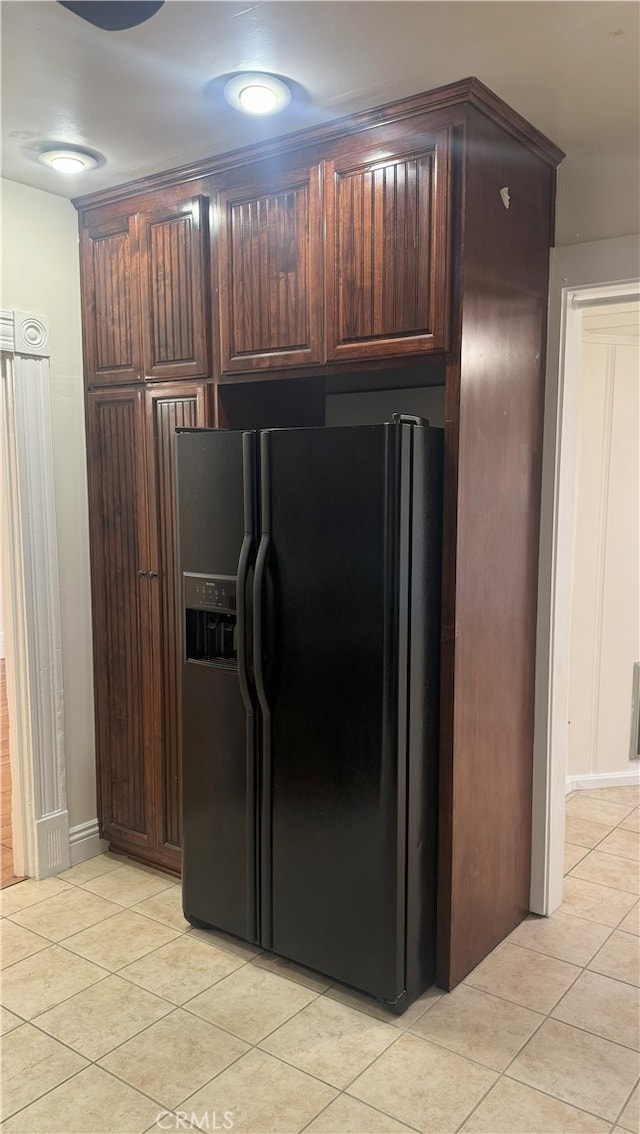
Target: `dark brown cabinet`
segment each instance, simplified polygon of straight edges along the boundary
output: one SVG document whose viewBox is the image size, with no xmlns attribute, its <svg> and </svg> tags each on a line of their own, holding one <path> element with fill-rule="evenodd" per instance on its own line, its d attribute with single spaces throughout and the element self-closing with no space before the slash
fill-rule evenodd
<svg viewBox="0 0 640 1134">
<path fill-rule="evenodd" d="M 218 244 L 221 369 L 223 373 L 307 366 L 322 361 L 322 306 L 318 301 L 322 278 L 322 224 L 319 167 L 301 170 L 294 167 L 286 172 L 279 167 L 277 177 L 267 171 L 259 171 L 260 184 L 249 184 L 242 177 L 239 184 L 222 190 L 218 199 L 220 222 Z"/>
<path fill-rule="evenodd" d="M 117 849 L 173 870 L 179 870 L 180 823 L 179 806 L 179 757 L 176 684 L 178 639 L 175 522 L 173 497 L 174 427 L 206 424 L 205 386 L 182 383 L 158 388 L 100 391 L 89 393 L 87 410 L 90 488 L 96 714 L 101 833 Z"/>
<path fill-rule="evenodd" d="M 447 346 L 449 294 L 448 288 L 450 187 L 450 130 L 442 130 L 417 151 L 391 158 L 371 157 L 371 151 L 381 147 L 367 139 L 351 153 L 325 163 L 326 250 L 326 357 L 331 360 L 381 358 L 420 353 L 425 350 L 444 350 Z"/>
<path fill-rule="evenodd" d="M 91 220 L 81 233 L 81 258 L 84 328 L 85 381 L 88 386 L 105 386 L 130 383 L 141 379 L 140 310 L 134 272 L 137 244 L 137 217 L 125 215 L 106 220 Z"/>
<path fill-rule="evenodd" d="M 201 196 L 102 221 L 90 217 L 81 232 L 82 287 L 85 298 L 85 376 L 88 387 L 130 383 L 147 379 L 176 379 L 206 377 L 210 371 L 207 295 L 208 239 L 208 202 Z"/>
<path fill-rule="evenodd" d="M 94 604 L 97 738 L 102 832 L 117 849 L 177 872 L 180 835 L 176 586 L 172 435 L 176 425 L 210 424 L 239 429 L 324 424 L 325 392 L 444 385 L 445 444 L 438 893 L 438 980 L 447 989 L 455 985 L 524 918 L 529 904 L 535 643 L 546 308 L 556 169 L 563 153 L 477 80 L 467 79 L 424 94 L 78 201 L 80 214 Z"/>
</svg>

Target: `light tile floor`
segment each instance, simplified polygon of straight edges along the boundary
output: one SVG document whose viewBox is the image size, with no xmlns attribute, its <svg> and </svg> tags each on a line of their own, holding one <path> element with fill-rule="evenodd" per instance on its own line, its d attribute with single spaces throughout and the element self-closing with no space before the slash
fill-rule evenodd
<svg viewBox="0 0 640 1134">
<path fill-rule="evenodd" d="M 182 917 L 179 886 L 167 877 L 107 854 L 44 882 L 26 881 L 2 892 L 3 1130 L 39 1134 L 231 1129 L 237 1134 L 312 1131 L 316 1134 L 371 1134 L 398 1131 L 528 1134 L 532 1132 L 639 1132 L 638 1052 L 640 944 L 638 789 L 625 788 L 576 793 L 568 802 L 565 905 L 551 919 L 528 918 L 450 996 L 431 989 L 399 1019 L 346 989 L 224 936 L 190 928 Z"/>
</svg>

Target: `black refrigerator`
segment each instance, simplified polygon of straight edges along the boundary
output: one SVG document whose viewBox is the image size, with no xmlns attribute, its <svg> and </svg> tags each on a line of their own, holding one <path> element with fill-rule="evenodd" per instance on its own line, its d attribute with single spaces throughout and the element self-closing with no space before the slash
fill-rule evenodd
<svg viewBox="0 0 640 1134">
<path fill-rule="evenodd" d="M 239 431 L 188 429 L 177 430 L 177 494 L 183 629 L 181 688 L 183 802 L 183 908 L 188 920 L 229 932 L 373 996 L 399 1013 L 434 980 L 435 935 L 442 477 L 442 431 L 399 415 L 391 423 L 369 426 Z"/>
</svg>

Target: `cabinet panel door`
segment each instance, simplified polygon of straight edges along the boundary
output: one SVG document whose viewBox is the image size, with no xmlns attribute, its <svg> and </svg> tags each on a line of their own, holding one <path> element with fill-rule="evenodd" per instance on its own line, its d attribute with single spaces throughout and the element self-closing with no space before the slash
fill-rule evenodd
<svg viewBox="0 0 640 1134">
<path fill-rule="evenodd" d="M 96 734 L 99 780 L 101 833 L 121 848 L 140 854 L 152 846 L 153 833 L 151 786 L 149 772 L 149 736 L 144 721 L 150 718 L 149 695 L 150 618 L 144 473 L 144 422 L 141 390 L 94 392 L 88 399 L 88 432 L 96 718 Z"/>
<path fill-rule="evenodd" d="M 140 275 L 143 317 L 142 322 L 144 377 L 156 379 L 207 376 L 209 368 L 206 265 L 207 253 L 208 210 L 206 197 L 198 197 L 141 214 L 139 218 L 140 240 Z"/>
<path fill-rule="evenodd" d="M 139 298 L 136 267 L 136 216 L 125 216 L 102 222 L 89 222 L 88 227 L 81 230 L 81 255 L 86 381 L 89 386 L 111 385 L 141 380 L 142 375 L 140 353 L 139 320 Z"/>
<path fill-rule="evenodd" d="M 179 869 L 181 837 L 181 805 L 179 684 L 181 627 L 179 608 L 175 502 L 175 428 L 207 425 L 205 390 L 204 384 L 181 384 L 146 390 L 146 419 L 149 498 L 151 595 L 152 606 L 154 686 L 156 701 L 154 709 L 154 751 L 159 754 L 155 764 L 154 794 L 156 801 L 156 843 L 160 857 L 166 859 L 166 865 Z"/>
<path fill-rule="evenodd" d="M 447 347 L 448 320 L 449 134 L 448 129 L 434 134 L 425 146 L 401 156 L 380 160 L 362 159 L 363 148 L 343 158 L 325 163 L 327 240 L 326 255 L 326 318 L 328 359 L 359 359 L 384 357 L 442 349 Z"/>
<path fill-rule="evenodd" d="M 306 366 L 321 361 L 322 289 L 320 170 L 316 167 L 311 170 L 289 172 L 270 185 L 267 177 L 259 187 L 247 185 L 222 191 L 219 200 L 220 217 L 219 262 L 221 352 L 222 373 Z"/>
</svg>

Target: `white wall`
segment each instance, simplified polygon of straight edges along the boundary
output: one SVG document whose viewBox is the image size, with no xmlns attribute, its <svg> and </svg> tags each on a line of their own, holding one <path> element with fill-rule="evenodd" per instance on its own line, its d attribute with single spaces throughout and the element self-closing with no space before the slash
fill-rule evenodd
<svg viewBox="0 0 640 1134">
<path fill-rule="evenodd" d="M 2 184 L 2 307 L 49 317 L 51 346 L 51 404 L 63 654 L 65 742 L 69 820 L 71 828 L 96 819 L 95 750 L 94 739 L 86 465 L 82 367 L 77 213 L 68 200 L 3 179 Z"/>
<path fill-rule="evenodd" d="M 556 246 L 590 243 L 615 237 L 637 234 L 640 222 L 640 167 L 637 138 L 632 138 L 627 146 L 610 147 L 604 144 L 580 153 L 569 154 L 560 166 L 558 172 L 556 216 Z"/>
</svg>

